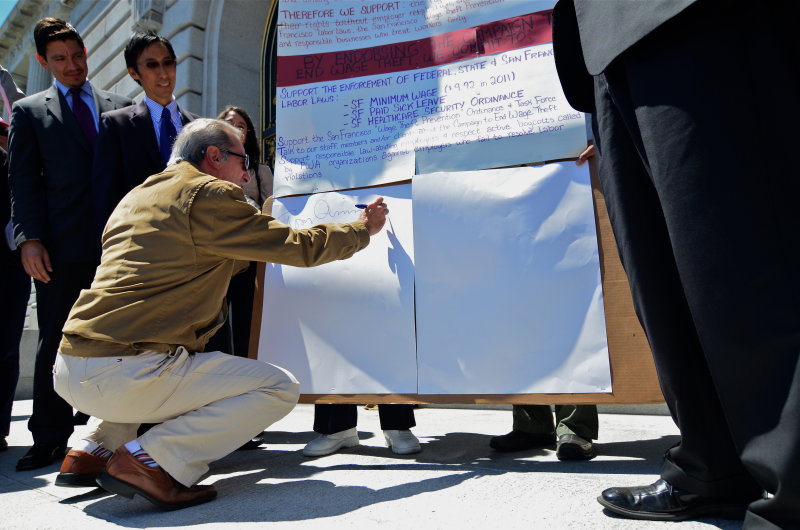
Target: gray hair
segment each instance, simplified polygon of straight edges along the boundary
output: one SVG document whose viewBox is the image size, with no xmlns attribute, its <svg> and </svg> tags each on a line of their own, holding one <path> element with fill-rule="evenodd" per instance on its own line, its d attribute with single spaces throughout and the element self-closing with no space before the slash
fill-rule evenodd
<svg viewBox="0 0 800 530">
<path fill-rule="evenodd" d="M 232 148 L 230 137 L 240 137 L 240 131 L 225 121 L 205 118 L 201 118 L 193 121 L 184 126 L 174 143 L 168 165 L 181 161 L 186 161 L 198 168 L 202 161 L 209 146 L 215 146 L 228 149 Z M 228 154 L 223 154 L 225 160 Z"/>
</svg>

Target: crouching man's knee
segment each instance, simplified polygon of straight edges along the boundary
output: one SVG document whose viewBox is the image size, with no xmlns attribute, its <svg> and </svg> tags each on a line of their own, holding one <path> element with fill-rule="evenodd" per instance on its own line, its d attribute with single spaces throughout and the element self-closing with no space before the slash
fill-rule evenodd
<svg viewBox="0 0 800 530">
<path fill-rule="evenodd" d="M 300 386 L 297 380 L 289 371 L 277 366 L 272 365 L 276 370 L 264 383 L 260 389 L 269 399 L 269 406 L 276 415 L 284 416 L 290 412 L 298 402 L 300 390 Z"/>
</svg>

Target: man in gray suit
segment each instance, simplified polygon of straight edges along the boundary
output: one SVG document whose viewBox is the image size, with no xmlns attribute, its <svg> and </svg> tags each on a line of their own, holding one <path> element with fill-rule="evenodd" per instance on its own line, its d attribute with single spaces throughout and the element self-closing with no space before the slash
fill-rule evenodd
<svg viewBox="0 0 800 530">
<path fill-rule="evenodd" d="M 64 322 L 81 289 L 90 285 L 99 258 L 98 247 L 93 237 L 90 192 L 91 169 L 99 115 L 103 112 L 130 105 L 130 99 L 98 90 L 87 81 L 88 69 L 84 44 L 76 29 L 63 20 L 48 17 L 37 22 L 34 31 L 38 62 L 55 77 L 54 85 L 47 90 L 19 100 L 13 107 L 11 124 L 9 176 L 12 202 L 12 218 L 15 241 L 20 248 L 21 260 L 26 273 L 34 278 L 37 292 L 37 313 L 40 331 L 35 367 L 33 413 L 28 424 L 35 444 L 18 462 L 17 471 L 43 467 L 63 457 L 67 441 L 73 430 L 72 408 L 53 391 L 52 369 Z"/>
<path fill-rule="evenodd" d="M 744 517 L 744 528 L 800 528 L 800 244 L 799 177 L 785 159 L 796 151 L 795 129 L 800 120 L 800 55 L 791 24 L 797 23 L 796 2 L 763 2 L 755 12 L 751 3 L 710 0 L 591 1 L 561 0 L 554 9 L 554 43 L 556 64 L 567 98 L 577 109 L 593 113 L 601 180 L 620 253 L 629 279 L 636 310 L 649 339 L 665 398 L 681 434 L 681 442 L 667 452 L 660 479 L 649 486 L 607 488 L 597 500 L 610 511 L 626 517 L 655 520 L 680 520 L 707 516 Z"/>
</svg>

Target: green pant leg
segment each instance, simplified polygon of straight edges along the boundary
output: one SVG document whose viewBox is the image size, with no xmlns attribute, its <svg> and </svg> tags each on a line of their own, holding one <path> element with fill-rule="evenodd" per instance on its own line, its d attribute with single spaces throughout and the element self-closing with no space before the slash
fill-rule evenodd
<svg viewBox="0 0 800 530">
<path fill-rule="evenodd" d="M 596 405 L 556 405 L 555 409 L 557 425 L 556 432 L 558 436 L 565 434 L 574 434 L 588 440 L 593 440 L 598 438 L 599 423 L 597 409 Z"/>
<path fill-rule="evenodd" d="M 552 413 L 549 405 L 513 405 L 513 429 L 524 432 L 535 434 L 552 433 L 555 431 Z"/>
</svg>

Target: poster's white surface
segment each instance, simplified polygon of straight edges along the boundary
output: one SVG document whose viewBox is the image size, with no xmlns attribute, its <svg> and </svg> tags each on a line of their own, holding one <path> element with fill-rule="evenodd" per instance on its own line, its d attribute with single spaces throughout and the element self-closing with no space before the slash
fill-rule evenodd
<svg viewBox="0 0 800 530">
<path fill-rule="evenodd" d="M 372 237 L 369 246 L 348 259 L 308 269 L 267 264 L 258 358 L 281 366 L 291 371 L 300 381 L 302 393 L 325 394 L 370 393 L 417 393 L 413 289 L 414 259 L 412 229 L 410 184 L 358 192 L 326 193 L 275 200 L 272 211 L 275 218 L 296 228 L 307 228 L 322 223 L 356 221 L 361 212 L 354 204 L 369 202 L 382 195 L 389 206 L 390 214 L 384 230 Z"/>
<path fill-rule="evenodd" d="M 278 18 L 278 55 L 301 55 L 375 46 L 419 39 L 475 26 L 498 20 L 553 8 L 555 0 L 400 0 L 390 1 L 360 0 L 280 0 Z"/>
<path fill-rule="evenodd" d="M 416 175 L 413 188 L 416 267 L 416 293 L 419 393 L 424 394 L 486 394 L 610 392 L 611 387 L 597 244 L 588 169 L 570 162 L 543 166 L 471 172 Z"/>
</svg>

